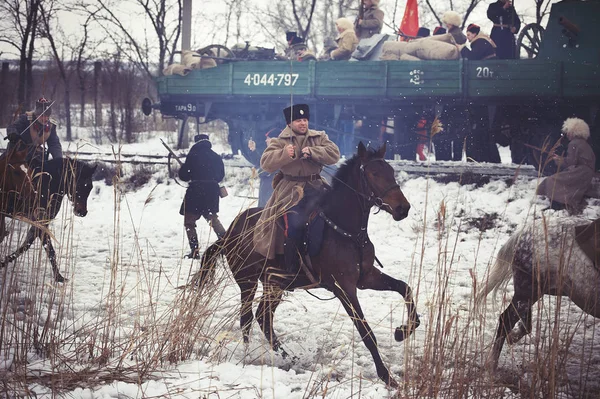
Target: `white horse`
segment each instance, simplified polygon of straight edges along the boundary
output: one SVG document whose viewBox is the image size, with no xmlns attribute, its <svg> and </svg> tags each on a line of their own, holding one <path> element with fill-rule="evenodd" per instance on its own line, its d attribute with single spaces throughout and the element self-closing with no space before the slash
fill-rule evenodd
<svg viewBox="0 0 600 399">
<path fill-rule="evenodd" d="M 518 342 L 522 337 L 531 332 L 532 320 L 532 306 L 545 294 L 568 297 L 585 312 L 597 318 L 600 317 L 600 273 L 594 264 L 578 245 L 575 239 L 575 227 L 591 223 L 583 219 L 559 220 L 549 223 L 543 218 L 529 223 L 520 231 L 512 235 L 499 251 L 495 263 L 491 268 L 487 282 L 483 282 L 482 287 L 475 298 L 478 308 L 490 292 L 506 285 L 512 276 L 514 287 L 514 295 L 511 302 L 501 315 L 489 361 L 495 370 L 505 340 L 510 344 Z"/>
</svg>

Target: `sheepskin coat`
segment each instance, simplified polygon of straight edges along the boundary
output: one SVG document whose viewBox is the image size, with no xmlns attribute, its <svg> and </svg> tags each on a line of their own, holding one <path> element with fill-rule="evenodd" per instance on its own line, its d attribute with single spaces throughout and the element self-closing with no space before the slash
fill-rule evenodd
<svg viewBox="0 0 600 399">
<path fill-rule="evenodd" d="M 494 59 L 496 58 L 496 54 L 495 50 L 496 46 L 492 40 L 485 34 L 480 33 L 470 42 L 471 50 L 464 46 L 461 50 L 461 57 L 471 60 L 483 60 Z"/>
<path fill-rule="evenodd" d="M 347 60 L 351 58 L 352 53 L 356 50 L 359 41 L 354 30 L 352 25 L 350 21 L 346 20 L 347 23 L 344 23 L 338 20 L 338 25 L 343 30 L 336 39 L 338 47 L 330 53 L 331 60 Z"/>
<path fill-rule="evenodd" d="M 277 138 L 271 139 L 261 158 L 260 167 L 269 174 L 280 170 L 284 175 L 297 176 L 307 176 L 320 174 L 323 165 L 335 164 L 340 158 L 339 148 L 330 140 L 324 131 L 309 130 L 305 135 L 297 135 L 288 125 Z M 276 254 L 283 254 L 285 237 L 283 229 L 277 221 L 286 210 L 297 204 L 306 185 L 310 185 L 317 190 L 321 189 L 325 183 L 323 178 L 308 182 L 292 181 L 284 178 L 276 186 L 262 213 L 255 229 L 253 238 L 256 252 L 272 260 Z M 312 160 L 302 159 L 302 151 L 303 147 L 310 147 Z M 290 144 L 296 146 L 294 159 L 289 157 L 285 148 Z"/>
<path fill-rule="evenodd" d="M 383 24 L 384 16 L 384 12 L 378 8 L 378 6 L 374 4 L 369 8 L 364 11 L 363 19 L 361 25 L 357 26 L 356 31 L 356 35 L 359 40 L 362 39 L 369 38 L 376 34 L 380 34 Z"/>
<path fill-rule="evenodd" d="M 570 206 L 577 206 L 581 201 L 585 193 L 591 184 L 595 169 L 595 155 L 591 147 L 585 139 L 577 137 L 571 140 L 568 145 L 567 154 L 562 163 L 561 171 L 543 180 L 538 188 L 537 194 L 547 196 L 550 200 Z"/>
</svg>

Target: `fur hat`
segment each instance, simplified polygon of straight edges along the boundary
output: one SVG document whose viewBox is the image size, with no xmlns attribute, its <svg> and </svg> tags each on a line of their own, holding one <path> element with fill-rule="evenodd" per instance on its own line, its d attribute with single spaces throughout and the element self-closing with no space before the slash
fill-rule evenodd
<svg viewBox="0 0 600 399">
<path fill-rule="evenodd" d="M 570 135 L 569 139 L 576 138 L 580 138 L 586 140 L 590 137 L 590 129 L 588 124 L 583 120 L 579 118 L 567 118 L 563 124 L 562 131 L 569 136 Z"/>
<path fill-rule="evenodd" d="M 454 11 L 448 11 L 443 14 L 442 21 L 444 23 L 447 25 L 451 25 L 459 27 L 462 23 L 462 19 L 458 13 Z"/>
<path fill-rule="evenodd" d="M 335 21 L 335 24 L 344 31 L 352 29 L 354 29 L 354 24 L 347 18 L 340 18 Z"/>
<path fill-rule="evenodd" d="M 473 34 L 478 35 L 480 32 L 481 28 L 477 25 L 473 23 L 471 24 L 469 24 L 467 28 L 467 31 L 473 33 Z"/>
<path fill-rule="evenodd" d="M 35 107 L 35 111 L 36 115 L 40 116 L 41 115 L 50 116 L 51 114 L 51 107 L 53 103 L 53 101 L 51 101 L 43 97 L 40 97 L 36 102 Z"/>
<path fill-rule="evenodd" d="M 415 36 L 420 37 L 426 37 L 430 36 L 430 30 L 427 28 L 423 27 L 419 27 L 418 30 L 417 35 Z"/>
<path fill-rule="evenodd" d="M 293 31 L 287 31 L 286 34 L 286 41 L 288 42 L 293 39 L 293 38 L 297 36 L 297 32 Z"/>
<path fill-rule="evenodd" d="M 308 104 L 298 104 L 285 108 L 283 111 L 284 116 L 288 125 L 294 120 L 306 118 L 308 120 L 310 119 L 309 108 Z"/>
<path fill-rule="evenodd" d="M 303 38 L 298 36 L 295 36 L 291 39 L 290 44 L 291 45 L 292 45 L 304 43 L 304 39 Z"/>
<path fill-rule="evenodd" d="M 201 141 L 208 141 L 209 143 L 209 136 L 205 134 L 196 134 L 194 138 L 194 142 L 197 143 Z"/>
<path fill-rule="evenodd" d="M 445 28 L 441 26 L 438 26 L 434 29 L 433 34 L 434 35 L 439 35 L 446 34 L 447 32 Z"/>
</svg>

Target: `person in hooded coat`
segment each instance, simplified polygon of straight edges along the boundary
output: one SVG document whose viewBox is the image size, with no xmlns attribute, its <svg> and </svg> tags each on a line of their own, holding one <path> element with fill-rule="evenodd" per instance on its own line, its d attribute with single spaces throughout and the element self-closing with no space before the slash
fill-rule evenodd
<svg viewBox="0 0 600 399">
<path fill-rule="evenodd" d="M 179 178 L 183 181 L 190 182 L 180 209 L 180 214 L 184 216 L 184 222 L 191 252 L 187 257 L 199 259 L 198 238 L 196 230 L 196 221 L 202 217 L 208 221 L 219 238 L 223 237 L 227 233 L 218 218 L 220 194 L 219 183 L 223 180 L 225 175 L 224 164 L 222 158 L 212 150 L 208 135 L 204 134 L 195 135 L 195 144 L 190 150 L 183 165 L 179 171 Z"/>
<path fill-rule="evenodd" d="M 358 45 L 358 39 L 355 33 L 352 22 L 346 18 L 339 18 L 335 23 L 339 34 L 337 38 L 336 37 L 337 48 L 330 52 L 330 56 L 332 60 L 349 60 L 352 54 L 356 49 Z"/>
<path fill-rule="evenodd" d="M 558 172 L 544 179 L 538 187 L 537 194 L 548 197 L 552 202 L 551 208 L 557 210 L 578 206 L 591 184 L 595 171 L 595 164 L 596 158 L 593 150 L 587 141 L 590 136 L 590 129 L 586 122 L 578 118 L 569 118 L 564 122 L 562 130 L 569 140 L 566 158 L 554 154 L 551 159 L 558 164 L 560 168 Z"/>
<path fill-rule="evenodd" d="M 280 178 L 274 177 L 274 190 L 262 213 L 254 231 L 253 239 L 256 251 L 268 259 L 274 259 L 276 255 L 284 255 L 285 231 L 279 220 L 288 210 L 298 204 L 302 197 L 323 191 L 327 184 L 320 175 L 323 165 L 333 165 L 340 159 L 340 152 L 338 146 L 330 140 L 325 132 L 307 129 L 310 117 L 308 104 L 297 104 L 283 110 L 287 125 L 278 136 L 271 139 L 261 158 L 260 167 L 268 173 L 281 172 Z"/>
</svg>

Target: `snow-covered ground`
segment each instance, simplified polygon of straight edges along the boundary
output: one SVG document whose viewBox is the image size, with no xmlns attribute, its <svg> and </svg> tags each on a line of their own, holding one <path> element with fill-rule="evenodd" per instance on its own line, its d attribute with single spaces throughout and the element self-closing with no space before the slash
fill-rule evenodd
<svg viewBox="0 0 600 399">
<path fill-rule="evenodd" d="M 378 379 L 371 357 L 338 300 L 322 301 L 301 290 L 286 295 L 276 312 L 274 326 L 292 360 L 271 351 L 255 322 L 249 346 L 243 345 L 238 321 L 239 289 L 224 265 L 209 294 L 203 292 L 197 318 L 203 320 L 179 335 L 195 342 L 186 360 L 176 362 L 158 361 L 152 357 L 160 345 L 178 345 L 170 335 L 185 316 L 196 318 L 195 314 L 185 314 L 186 296 L 195 293 L 178 289 L 198 267 L 198 262 L 182 258 L 188 249 L 179 208 L 185 190 L 168 178 L 166 168 L 155 170 L 149 183 L 137 190 L 123 192 L 101 182 L 95 182 L 85 218 L 74 218 L 68 203 L 51 228 L 58 243 L 60 269 L 69 280 L 65 285 L 55 285 L 38 241 L 27 254 L 0 274 L 4 293 L 1 300 L 4 331 L 14 331 L 33 325 L 74 345 L 58 346 L 50 357 L 27 347 L 27 366 L 15 364 L 21 345 L 4 346 L 18 337 L 1 336 L 0 376 L 25 367 L 31 372 L 59 368 L 61 364 L 93 364 L 99 353 L 107 355 L 108 365 L 140 370 L 144 362 L 159 365 L 149 379 L 138 384 L 133 380 L 96 378 L 66 393 L 68 397 L 103 397 L 299 398 L 312 397 L 343 398 L 383 398 L 395 395 Z M 489 307 L 486 319 L 473 319 L 473 278 L 481 279 L 498 249 L 521 224 L 549 205 L 534 196 L 537 180 L 518 178 L 513 184 L 499 179 L 480 187 L 437 183 L 433 178 L 410 176 L 400 171 L 396 178 L 412 206 L 408 219 L 396 223 L 387 213 L 372 214 L 368 231 L 386 273 L 407 282 L 413 289 L 422 324 L 404 343 L 395 343 L 392 332 L 406 317 L 402 298 L 393 293 L 366 291 L 358 293 L 364 312 L 376 336 L 382 356 L 401 386 L 401 397 L 445 396 L 431 391 L 418 392 L 418 386 L 446 386 L 464 370 L 471 372 L 484 362 L 501 307 Z M 579 397 L 585 385 L 598 386 L 600 351 L 594 347 L 596 321 L 563 299 L 559 323 L 552 312 L 556 300 L 547 298 L 534 322 L 534 333 L 503 353 L 499 366 L 515 370 L 529 382 L 540 377 L 527 372 L 528 364 L 545 362 L 550 341 L 560 342 L 570 355 L 549 362 L 566 359 L 567 365 L 557 365 L 557 397 Z M 220 219 L 227 226 L 240 211 L 254 204 L 258 184 L 250 168 L 228 168 L 225 183 L 231 195 L 221 200 Z M 145 143 L 122 146 L 122 153 L 166 153 L 157 138 Z M 1 245 L 0 256 L 5 256 L 23 236 L 25 225 L 14 221 L 12 243 Z M 33 379 L 25 386 L 39 396 L 52 396 L 51 384 L 41 385 Z M 197 228 L 204 248 L 216 238 L 202 219 Z M 590 199 L 581 216 L 590 220 L 600 215 L 599 201 Z M 491 384 L 486 376 L 462 375 L 461 383 Z M 332 297 L 326 290 L 318 289 L 311 292 L 323 300 Z M 566 212 L 543 211 L 549 217 L 567 217 Z M 223 143 L 215 143 L 216 152 L 229 152 Z M 89 352 L 73 350 L 86 342 Z M 98 151 L 111 152 L 110 146 L 96 146 Z M 502 159 L 510 160 L 507 148 L 502 150 Z M 424 381 L 429 378 L 440 378 L 439 384 Z"/>
</svg>

